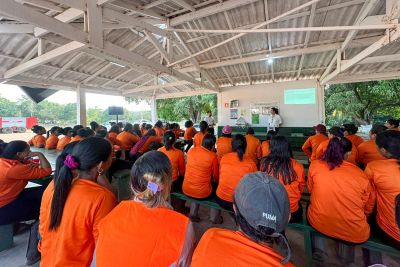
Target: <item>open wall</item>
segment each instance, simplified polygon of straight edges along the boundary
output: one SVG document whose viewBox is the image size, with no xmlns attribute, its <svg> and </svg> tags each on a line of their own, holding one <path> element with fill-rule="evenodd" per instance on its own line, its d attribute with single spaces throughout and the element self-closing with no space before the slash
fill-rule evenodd
<svg viewBox="0 0 400 267">
<path fill-rule="evenodd" d="M 252 115 L 251 108 L 266 104 L 266 105 L 276 103 L 279 108 L 279 112 L 283 121 L 282 127 L 308 127 L 313 126 L 324 121 L 324 115 L 323 91 L 316 80 L 304 80 L 306 81 L 284 82 L 269 84 L 264 84 L 224 88 L 218 96 L 218 126 L 228 125 L 236 125 L 236 119 L 230 119 L 231 115 L 231 109 L 238 109 L 238 117 L 242 117 L 253 126 L 266 126 L 267 119 L 267 115 L 259 115 L 259 124 L 252 124 Z M 301 99 L 294 94 L 290 96 L 286 91 L 286 102 L 285 99 L 285 90 L 294 89 L 310 89 L 315 87 L 315 99 L 314 104 L 286 104 L 297 100 L 301 103 Z M 239 104 L 237 108 L 230 108 L 231 100 L 238 100 Z"/>
</svg>

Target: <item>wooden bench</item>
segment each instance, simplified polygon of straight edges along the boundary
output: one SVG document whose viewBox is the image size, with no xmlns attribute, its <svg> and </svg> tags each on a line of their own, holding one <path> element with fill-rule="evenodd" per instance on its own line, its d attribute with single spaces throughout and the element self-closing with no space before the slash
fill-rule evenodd
<svg viewBox="0 0 400 267">
<path fill-rule="evenodd" d="M 298 230 L 302 232 L 304 237 L 304 245 L 306 254 L 307 266 L 310 267 L 314 266 L 312 254 L 312 243 L 311 236 L 312 234 L 319 235 L 323 236 L 329 239 L 329 237 L 322 234 L 317 231 L 310 225 L 308 223 L 304 215 L 301 222 L 293 223 L 289 223 L 288 229 Z M 393 248 L 381 242 L 380 240 L 373 236 L 371 236 L 369 240 L 364 243 L 359 245 L 360 247 L 379 252 L 388 254 L 400 258 L 400 251 Z M 223 211 L 231 212 L 220 207 L 216 202 L 214 196 L 208 198 L 203 200 L 194 199 L 187 196 L 181 192 L 173 192 L 170 196 L 177 198 L 213 208 L 219 209 Z M 301 201 L 308 202 L 310 195 L 307 193 L 303 193 Z"/>
</svg>

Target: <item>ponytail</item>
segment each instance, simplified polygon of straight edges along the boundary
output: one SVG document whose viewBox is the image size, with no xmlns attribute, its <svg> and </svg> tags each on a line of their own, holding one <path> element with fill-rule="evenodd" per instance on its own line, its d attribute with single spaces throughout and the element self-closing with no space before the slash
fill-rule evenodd
<svg viewBox="0 0 400 267">
<path fill-rule="evenodd" d="M 232 151 L 237 153 L 238 157 L 240 161 L 243 161 L 244 155 L 247 147 L 247 143 L 246 139 L 243 135 L 239 134 L 236 134 L 232 139 Z"/>
<path fill-rule="evenodd" d="M 166 131 L 163 137 L 164 145 L 167 151 L 169 151 L 173 146 L 176 140 L 176 138 L 175 134 L 171 131 Z"/>
<path fill-rule="evenodd" d="M 50 134 L 50 130 L 48 130 L 47 133 L 47 137 L 45 138 L 49 138 Z"/>
<path fill-rule="evenodd" d="M 344 138 L 338 139 L 340 138 L 334 137 L 329 141 L 328 147 L 326 151 L 321 158 L 321 160 L 327 162 L 328 165 L 330 170 L 332 170 L 335 168 L 340 166 L 343 162 L 345 158 L 345 154 L 348 152 L 351 152 L 352 148 L 352 144 L 351 143 L 348 139 Z"/>
<path fill-rule="evenodd" d="M 97 137 L 90 137 L 79 142 L 69 144 L 65 149 L 65 152 L 58 157 L 65 157 L 64 160 L 57 158 L 56 174 L 54 181 L 54 189 L 53 198 L 51 204 L 50 218 L 49 231 L 56 231 L 61 223 L 63 212 L 67 198 L 71 189 L 72 183 L 74 177 L 73 172 L 74 170 L 81 171 L 89 171 L 101 162 L 104 162 L 108 160 L 110 156 L 112 148 L 108 140 Z M 65 154 L 69 151 L 72 151 L 72 153 Z"/>
<path fill-rule="evenodd" d="M 65 204 L 71 188 L 73 178 L 73 174 L 71 169 L 65 165 L 59 170 L 59 176 L 54 181 L 54 189 L 53 198 L 51 204 L 51 211 L 49 229 L 50 231 L 54 230 L 55 232 L 59 226 L 61 222 L 62 217 Z"/>
</svg>

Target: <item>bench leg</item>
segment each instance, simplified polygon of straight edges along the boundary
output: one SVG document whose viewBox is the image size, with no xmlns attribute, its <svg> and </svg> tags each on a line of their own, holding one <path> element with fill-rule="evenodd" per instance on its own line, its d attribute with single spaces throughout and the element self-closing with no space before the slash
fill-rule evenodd
<svg viewBox="0 0 400 267">
<path fill-rule="evenodd" d="M 383 264 L 382 256 L 381 252 L 372 250 L 366 248 L 362 248 L 363 258 L 364 266 L 368 266 L 376 264 Z"/>
<path fill-rule="evenodd" d="M 7 224 L 9 225 L 0 225 L 0 251 L 2 251 L 11 248 L 13 244 L 13 225 L 11 224 Z"/>
<path fill-rule="evenodd" d="M 312 267 L 313 265 L 313 261 L 312 254 L 313 256 L 312 249 L 312 245 L 311 232 L 307 229 L 303 231 L 304 233 L 304 245 L 306 253 L 307 267 Z"/>
<path fill-rule="evenodd" d="M 190 208 L 190 212 L 189 217 L 193 218 L 197 218 L 198 216 L 198 212 L 200 205 L 196 203 L 192 202 L 191 201 Z"/>
</svg>

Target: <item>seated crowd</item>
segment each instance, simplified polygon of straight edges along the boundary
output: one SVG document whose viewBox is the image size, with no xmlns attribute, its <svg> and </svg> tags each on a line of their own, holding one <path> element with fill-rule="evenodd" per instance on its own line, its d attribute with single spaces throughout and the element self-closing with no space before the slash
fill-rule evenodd
<svg viewBox="0 0 400 267">
<path fill-rule="evenodd" d="M 326 236 L 335 240 L 338 246 L 338 257 L 346 265 L 354 261 L 354 246 L 368 240 L 372 232 L 386 244 L 400 250 L 400 141 L 399 120 L 390 120 L 384 125 L 373 125 L 367 142 L 357 135 L 358 128 L 352 123 L 328 128 L 321 124 L 314 127 L 315 134 L 307 139 L 302 148 L 310 162 L 307 177 L 304 165 L 294 158 L 290 143 L 286 137 L 269 130 L 263 143 L 258 139 L 253 128 L 248 128 L 246 135 L 232 133 L 232 127 L 225 125 L 219 138 L 213 136 L 206 121 L 199 122 L 200 132 L 196 131 L 191 121 L 185 122 L 185 132 L 176 123 L 165 125 L 160 120 L 153 126 L 149 124 L 113 124 L 109 130 L 95 122 L 90 122 L 90 128 L 79 125 L 64 128 L 53 127 L 48 131 L 40 125 L 32 128 L 35 135 L 29 142 L 15 141 L 0 144 L 0 225 L 13 224 L 34 219 L 28 246 L 27 265 L 40 261 L 40 266 L 89 266 L 94 263 L 99 266 L 294 266 L 290 261 L 291 251 L 285 232 L 287 225 L 305 220 L 322 235 L 312 235 L 314 259 L 323 263 L 327 258 Z M 230 212 L 237 226 L 237 231 L 215 228 L 208 229 L 197 244 L 193 222 L 199 222 L 199 204 L 192 202 L 188 211 L 184 200 L 171 198 L 171 192 L 182 193 L 196 200 L 214 198 L 222 209 Z M 114 172 L 122 169 L 130 169 L 131 200 L 118 202 L 111 184 Z M 63 151 L 57 158 L 53 178 L 47 186 L 26 187 L 29 180 L 47 177 L 52 173 L 51 165 L 42 152 L 32 152 L 30 146 Z M 364 263 L 369 264 L 382 263 L 381 254 L 364 249 Z M 210 221 L 214 224 L 222 224 L 221 209 L 210 208 Z M 306 190 L 310 195 L 310 202 L 307 208 L 301 204 L 301 196 Z"/>
</svg>

